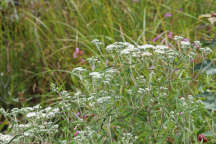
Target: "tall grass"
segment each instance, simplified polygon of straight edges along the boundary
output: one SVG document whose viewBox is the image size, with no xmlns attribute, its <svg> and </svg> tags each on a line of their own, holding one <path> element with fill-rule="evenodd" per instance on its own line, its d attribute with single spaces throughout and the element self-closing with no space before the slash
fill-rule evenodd
<svg viewBox="0 0 216 144">
<path fill-rule="evenodd" d="M 163 37 L 167 37 L 167 32 L 172 32 L 178 35 L 182 35 L 189 39 L 206 40 L 211 39 L 215 37 L 215 29 L 207 30 L 210 25 L 205 21 L 198 19 L 198 15 L 212 12 L 216 7 L 216 2 L 213 0 L 184 0 L 180 1 L 164 0 L 147 0 L 143 1 L 123 0 L 104 1 L 96 0 L 87 0 L 83 1 L 77 0 L 48 0 L 50 1 L 43 0 L 39 1 L 20 1 L 19 6 L 8 5 L 2 8 L 0 17 L 1 33 L 0 38 L 1 42 L 0 49 L 0 68 L 3 75 L 0 80 L 0 94 L 3 99 L 1 105 L 5 106 L 16 105 L 27 105 L 31 103 L 45 102 L 47 96 L 49 91 L 48 85 L 51 81 L 60 83 L 67 89 L 73 89 L 73 81 L 69 76 L 67 71 L 71 71 L 74 66 L 85 64 L 80 61 L 81 58 L 98 53 L 92 47 L 91 41 L 96 38 L 100 39 L 103 43 L 108 43 L 116 41 L 127 41 L 140 44 L 148 43 L 152 43 L 152 39 L 159 34 L 164 33 Z M 78 58 L 72 58 L 76 47 L 84 51 L 84 55 L 82 55 Z M 164 13 L 170 12 L 173 16 L 165 18 Z M 160 39 L 155 43 L 161 43 Z"/>
</svg>

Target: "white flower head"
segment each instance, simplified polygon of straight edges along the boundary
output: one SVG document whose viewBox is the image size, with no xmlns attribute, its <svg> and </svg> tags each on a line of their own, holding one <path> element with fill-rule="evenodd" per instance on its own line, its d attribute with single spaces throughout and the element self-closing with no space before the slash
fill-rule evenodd
<svg viewBox="0 0 216 144">
<path fill-rule="evenodd" d="M 183 97 L 180 98 L 181 101 L 185 101 L 185 98 Z"/>
<path fill-rule="evenodd" d="M 179 41 L 179 40 L 183 40 L 185 38 L 181 36 L 176 36 L 178 35 L 174 36 L 174 40 Z"/>
<path fill-rule="evenodd" d="M 163 50 L 158 49 L 153 52 L 160 54 L 164 54 L 166 52 Z"/>
<path fill-rule="evenodd" d="M 113 51 L 117 51 L 117 52 L 125 48 L 132 47 L 133 47 L 135 46 L 127 42 L 116 42 L 112 44 L 111 44 L 106 47 L 106 50 L 112 52 Z"/>
<path fill-rule="evenodd" d="M 41 109 L 42 107 L 41 108 L 40 104 L 36 105 L 32 108 L 36 110 L 38 109 Z"/>
<path fill-rule="evenodd" d="M 157 50 L 159 49 L 160 50 L 164 50 L 168 49 L 168 46 L 164 45 L 158 45 L 154 48 Z"/>
<path fill-rule="evenodd" d="M 101 74 L 98 72 L 92 72 L 88 74 L 94 79 L 98 79 L 102 78 L 102 74 Z"/>
<path fill-rule="evenodd" d="M 127 48 L 126 46 L 122 51 L 121 49 L 120 54 L 129 54 L 138 50 L 139 49 L 135 48 L 135 46 L 131 44 L 129 44 L 128 46 L 127 44 Z"/>
<path fill-rule="evenodd" d="M 212 53 L 212 49 L 208 47 L 204 48 L 200 48 L 199 50 L 203 53 L 208 54 Z"/>
<path fill-rule="evenodd" d="M 188 95 L 188 99 L 191 100 L 193 100 L 193 96 L 192 95 Z"/>
<path fill-rule="evenodd" d="M 125 49 L 124 49 L 119 53 L 122 55 L 126 54 L 124 55 L 129 54 L 133 51 L 131 49 L 127 48 Z"/>
<path fill-rule="evenodd" d="M 197 46 L 201 46 L 201 45 L 200 41 L 194 41 L 194 44 Z"/>
<path fill-rule="evenodd" d="M 6 135 L 0 134 L 0 143 L 2 141 L 4 143 L 9 143 L 13 138 L 14 137 L 10 135 Z"/>
<path fill-rule="evenodd" d="M 25 116 L 28 118 L 36 117 L 38 113 L 36 112 L 30 112 Z"/>
<path fill-rule="evenodd" d="M 98 104 L 99 103 L 103 103 L 106 102 L 112 98 L 108 96 L 106 97 L 102 97 L 97 99 Z"/>
<path fill-rule="evenodd" d="M 114 68 L 110 68 L 106 70 L 105 73 L 109 74 L 120 73 L 119 70 L 118 70 Z"/>
<path fill-rule="evenodd" d="M 170 114 L 173 115 L 174 115 L 174 111 L 171 111 Z"/>
<path fill-rule="evenodd" d="M 88 71 L 82 67 L 78 67 L 76 68 L 75 68 L 71 71 L 73 72 L 77 72 Z"/>
<path fill-rule="evenodd" d="M 103 43 L 97 39 L 95 39 L 90 42 L 94 44 L 97 46 L 104 44 Z"/>
<path fill-rule="evenodd" d="M 188 41 L 181 41 L 180 43 L 182 48 L 186 48 L 190 47 L 191 43 Z"/>
<path fill-rule="evenodd" d="M 147 49 L 154 49 L 156 47 L 150 44 L 146 44 L 144 45 L 140 45 L 139 44 L 138 49 L 146 50 Z"/>
</svg>

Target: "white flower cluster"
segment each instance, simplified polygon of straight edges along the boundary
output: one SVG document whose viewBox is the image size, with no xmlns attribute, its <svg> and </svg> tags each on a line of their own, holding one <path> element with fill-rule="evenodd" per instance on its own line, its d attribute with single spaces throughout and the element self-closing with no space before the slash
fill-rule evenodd
<svg viewBox="0 0 216 144">
<path fill-rule="evenodd" d="M 200 48 L 199 50 L 204 54 L 208 54 L 212 53 L 212 49 L 211 49 L 208 47 L 204 48 Z"/>
<path fill-rule="evenodd" d="M 130 133 L 123 133 L 123 136 L 121 140 L 121 143 L 126 144 L 134 144 L 134 142 L 139 138 L 136 136 L 134 136 Z"/>
<path fill-rule="evenodd" d="M 0 133 L 0 143 L 2 144 L 6 144 L 10 142 L 14 137 L 14 136 L 9 135 L 5 135 Z"/>
<path fill-rule="evenodd" d="M 81 143 L 79 144 L 83 143 L 81 144 L 88 143 L 93 139 L 93 141 L 95 136 L 98 137 L 102 136 L 90 127 L 89 126 L 87 127 L 83 130 L 79 131 L 79 133 L 75 138 L 74 136 L 74 141 L 75 139 L 76 143 Z"/>
<path fill-rule="evenodd" d="M 119 70 L 116 69 L 112 67 L 107 69 L 103 72 L 104 76 L 103 83 L 109 85 L 110 85 L 111 81 L 113 80 L 116 75 L 117 77 L 119 73 L 120 74 Z"/>
<path fill-rule="evenodd" d="M 88 74 L 94 79 L 100 79 L 104 76 L 100 73 L 98 72 L 92 72 Z"/>
<path fill-rule="evenodd" d="M 97 57 L 93 56 L 89 58 L 87 58 L 87 60 L 91 65 L 92 70 L 96 70 L 95 69 L 98 63 L 100 63 L 100 61 Z"/>
<path fill-rule="evenodd" d="M 106 48 L 107 51 L 112 52 L 114 51 L 119 52 L 124 49 L 126 48 L 127 49 L 133 49 L 134 47 L 135 46 L 127 42 L 115 42 L 115 43 L 108 45 Z"/>
<path fill-rule="evenodd" d="M 19 135 L 18 137 L 14 138 L 13 142 L 14 141 L 18 141 L 22 139 L 25 139 L 25 137 L 37 139 L 38 136 L 38 139 L 46 135 L 50 135 L 54 134 L 59 131 L 58 130 L 59 125 L 52 121 L 52 118 L 56 117 L 56 115 L 60 113 L 60 109 L 58 108 L 46 107 L 48 108 L 42 109 L 41 105 L 37 105 L 33 107 L 15 108 L 13 108 L 10 112 L 6 112 L 3 108 L 0 109 L 0 113 L 4 115 L 11 123 L 8 128 L 12 130 L 11 131 L 10 135 L 0 135 L 0 141 L 7 142 L 11 140 L 12 140 L 13 136 L 11 135 Z M 25 118 L 25 123 L 20 123 L 20 121 L 18 121 L 18 117 L 21 115 Z"/>
<path fill-rule="evenodd" d="M 180 36 L 176 36 L 178 35 L 174 36 L 174 40 L 179 41 L 184 39 L 184 37 Z"/>
<path fill-rule="evenodd" d="M 131 55 L 133 57 L 138 58 L 143 57 L 147 57 L 151 56 L 155 54 L 160 55 L 165 55 L 169 57 L 167 58 L 172 58 L 178 56 L 179 54 L 176 50 L 172 49 L 165 45 L 156 45 L 156 46 L 148 44 L 135 46 L 127 42 L 121 43 L 122 42 L 118 42 L 107 46 L 106 49 L 109 52 L 116 52 L 123 56 L 126 55 L 126 56 Z"/>
<path fill-rule="evenodd" d="M 97 46 L 99 46 L 103 44 L 103 43 L 98 40 L 99 39 L 95 39 L 90 42 L 94 44 Z"/>
<path fill-rule="evenodd" d="M 175 36 L 174 39 L 179 42 L 179 45 L 177 45 L 178 49 L 174 46 L 170 45 L 171 46 L 163 45 L 157 45 L 155 46 L 150 44 L 140 45 L 134 45 L 130 43 L 126 42 L 116 42 L 107 46 L 106 49 L 108 52 L 112 53 L 114 52 L 118 54 L 118 56 L 125 56 L 126 59 L 130 59 L 131 62 L 131 58 L 145 58 L 156 55 L 166 59 L 174 60 L 174 58 L 179 57 L 185 56 L 189 58 L 194 58 L 195 55 L 197 55 L 197 51 L 198 49 L 201 53 L 208 54 L 212 53 L 212 50 L 209 48 L 201 48 L 201 45 L 199 41 L 194 41 L 192 45 L 188 40 L 186 40 L 181 36 Z"/>
<path fill-rule="evenodd" d="M 60 112 L 59 108 L 54 108 L 48 107 L 39 111 L 34 111 L 27 113 L 26 117 L 28 118 L 32 118 L 36 119 L 34 118 L 39 119 L 50 119 L 54 117 L 56 117 L 54 116 Z"/>
<path fill-rule="evenodd" d="M 72 70 L 73 73 L 78 72 L 79 73 L 84 71 L 88 71 L 82 67 L 77 67 Z"/>
<path fill-rule="evenodd" d="M 148 88 L 139 88 L 137 92 L 140 94 L 142 94 L 150 91 L 150 89 Z"/>
<path fill-rule="evenodd" d="M 101 107 L 99 106 L 103 107 L 105 103 L 106 104 L 109 104 L 109 100 L 110 101 L 112 97 L 110 95 L 109 97 L 106 91 L 101 91 L 97 93 L 90 93 L 88 98 L 87 96 L 80 93 L 79 95 L 73 95 L 75 96 L 74 98 L 76 99 L 72 100 L 77 103 L 81 106 L 85 106 L 89 105 L 91 107 Z"/>
<path fill-rule="evenodd" d="M 102 44 L 104 44 L 97 39 L 95 39 L 91 41 L 91 44 L 92 42 L 101 53 L 101 49 L 100 49 Z"/>
<path fill-rule="evenodd" d="M 189 48 L 191 45 L 192 44 L 188 41 L 181 41 L 180 44 L 181 42 L 181 47 L 184 48 Z"/>
</svg>

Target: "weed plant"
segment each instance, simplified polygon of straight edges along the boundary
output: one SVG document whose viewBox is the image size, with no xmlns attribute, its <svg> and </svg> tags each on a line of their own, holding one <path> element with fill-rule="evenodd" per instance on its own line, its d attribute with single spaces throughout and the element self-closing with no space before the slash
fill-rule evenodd
<svg viewBox="0 0 216 144">
<path fill-rule="evenodd" d="M 183 0 L 179 1 L 167 0 L 41 0 L 22 1 L 0 0 L 0 104 L 1 108 L 0 127 L 0 143 L 50 143 L 69 144 L 102 143 L 125 144 L 129 143 L 166 144 L 215 143 L 215 112 L 216 108 L 215 97 L 215 38 L 216 30 L 214 24 L 199 18 L 201 14 L 213 13 L 216 8 L 216 0 Z"/>
<path fill-rule="evenodd" d="M 50 107 L 44 108 L 39 106 L 31 107 L 26 107 L 19 109 L 15 108 L 10 111 L 1 109 L 1 113 L 10 121 L 10 127 L 6 135 L 0 134 L 1 141 L 7 143 L 14 143 L 23 142 L 28 143 L 32 142 L 49 143 L 75 143 L 80 144 L 95 143 L 102 144 L 107 143 L 126 144 L 141 143 L 156 144 L 154 143 L 162 144 L 169 143 L 178 144 L 182 143 L 187 144 L 191 143 L 196 144 L 208 141 L 208 143 L 215 143 L 214 134 L 214 111 L 207 110 L 204 103 L 200 98 L 196 97 L 197 93 L 203 92 L 202 88 L 197 89 L 197 82 L 207 80 L 209 75 L 201 71 L 193 71 L 196 59 L 205 59 L 212 56 L 212 51 L 209 47 L 203 48 L 199 41 L 190 42 L 179 36 L 174 36 L 172 41 L 168 41 L 166 45 L 153 45 L 149 44 L 141 45 L 134 44 L 127 42 L 115 42 L 112 44 L 106 45 L 98 40 L 93 40 L 92 42 L 100 54 L 86 59 L 89 64 L 82 67 L 77 67 L 70 71 L 71 78 L 75 82 L 73 92 L 65 91 L 61 86 L 51 83 L 50 87 L 53 94 L 58 94 L 58 99 L 55 100 Z"/>
</svg>

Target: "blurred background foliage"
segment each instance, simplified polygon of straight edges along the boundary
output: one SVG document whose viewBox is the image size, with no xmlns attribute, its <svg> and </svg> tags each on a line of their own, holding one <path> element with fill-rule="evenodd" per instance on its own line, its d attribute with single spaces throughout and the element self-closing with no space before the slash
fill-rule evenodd
<svg viewBox="0 0 216 144">
<path fill-rule="evenodd" d="M 216 9 L 216 0 L 181 0 L 177 1 L 169 0 L 29 0 L 1 0 L 0 5 L 0 100 L 0 105 L 6 108 L 24 106 L 37 103 L 46 104 L 48 100 L 53 97 L 49 92 L 49 83 L 54 82 L 64 86 L 68 90 L 72 90 L 77 83 L 71 79 L 70 72 L 75 66 L 88 64 L 83 59 L 97 52 L 96 48 L 91 43 L 92 40 L 97 38 L 106 44 L 118 41 L 126 41 L 134 43 L 143 44 L 147 43 L 154 44 L 162 43 L 162 39 L 153 42 L 152 39 L 161 34 L 163 38 L 168 39 L 167 33 L 171 32 L 175 35 L 180 35 L 190 40 L 200 40 L 215 47 L 216 28 L 214 24 L 210 24 L 206 19 L 198 19 L 200 15 L 208 13 L 214 13 Z M 77 47 L 79 48 L 76 56 L 74 56 Z"/>
</svg>

